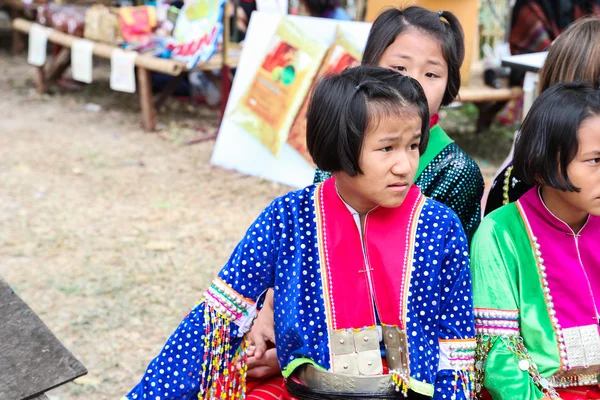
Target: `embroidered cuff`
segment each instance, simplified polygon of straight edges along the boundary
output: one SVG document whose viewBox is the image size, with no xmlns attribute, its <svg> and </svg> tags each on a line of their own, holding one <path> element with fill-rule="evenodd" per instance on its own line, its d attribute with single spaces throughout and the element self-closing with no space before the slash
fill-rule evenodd
<svg viewBox="0 0 600 400">
<path fill-rule="evenodd" d="M 512 336 L 519 335 L 519 321 L 518 323 L 519 314 L 518 310 L 505 310 L 491 309 L 475 308 L 474 312 L 475 320 L 475 326 L 477 334 L 481 335 L 502 336 Z"/>
<path fill-rule="evenodd" d="M 208 304 L 214 307 L 219 313 L 232 320 L 240 329 L 239 334 L 244 334 L 249 330 L 256 315 L 256 304 L 250 300 L 245 298 L 234 290 L 223 281 L 217 278 L 212 283 L 204 295 Z"/>
<path fill-rule="evenodd" d="M 440 340 L 440 357 L 439 370 L 449 369 L 450 370 L 465 370 L 473 367 L 474 365 L 476 342 L 475 338 L 471 339 L 455 340 Z"/>
</svg>

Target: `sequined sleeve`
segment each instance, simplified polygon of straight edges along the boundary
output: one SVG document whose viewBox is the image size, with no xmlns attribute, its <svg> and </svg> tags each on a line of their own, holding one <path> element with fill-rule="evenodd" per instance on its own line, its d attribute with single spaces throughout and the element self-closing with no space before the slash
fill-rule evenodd
<svg viewBox="0 0 600 400">
<path fill-rule="evenodd" d="M 557 394 L 547 385 L 547 381 L 541 377 L 523 341 L 520 328 L 520 308 L 517 281 L 519 258 L 510 242 L 513 235 L 503 230 L 502 222 L 497 222 L 496 217 L 501 221 L 507 215 L 496 212 L 483 220 L 473 240 L 471 247 L 471 265 L 475 314 L 475 325 L 477 336 L 476 367 L 476 388 L 479 392 L 483 387 L 492 395 L 494 400 L 533 400 L 548 396 L 553 399 Z"/>
<path fill-rule="evenodd" d="M 273 287 L 279 242 L 285 234 L 280 233 L 288 221 L 284 218 L 283 205 L 286 199 L 282 198 L 273 202 L 250 227 L 226 264 L 205 293 L 202 300 L 191 310 L 168 340 L 159 354 L 149 365 L 141 381 L 127 396 L 128 400 L 151 398 L 169 399 L 214 398 L 237 398 L 245 393 L 243 335 L 249 330 L 256 313 L 256 302 L 268 288 Z M 237 355 L 242 363 L 242 374 L 228 368 Z"/>
<path fill-rule="evenodd" d="M 481 201 L 484 189 L 484 181 L 480 170 L 476 163 L 453 142 L 441 151 L 429 164 L 424 170 L 415 183 L 421 188 L 423 194 L 448 206 L 458 215 L 468 239 L 471 239 L 481 220 Z"/>
<path fill-rule="evenodd" d="M 324 171 L 317 168 L 315 172 L 314 181 L 313 183 L 316 184 L 321 183 L 328 179 L 333 175 L 329 172 Z"/>
<path fill-rule="evenodd" d="M 440 345 L 440 362 L 435 384 L 434 399 L 454 399 L 458 400 L 471 398 L 474 393 L 474 378 L 475 334 L 469 263 L 468 242 L 457 216 L 451 213 L 452 227 L 446 235 L 443 263 L 441 270 L 439 337 Z"/>
<path fill-rule="evenodd" d="M 505 169 L 500 172 L 493 182 L 485 206 L 485 216 L 504 205 L 517 201 L 520 197 L 532 188 L 532 186 L 525 184 L 521 178 L 519 173 L 515 171 L 511 162 Z"/>
</svg>

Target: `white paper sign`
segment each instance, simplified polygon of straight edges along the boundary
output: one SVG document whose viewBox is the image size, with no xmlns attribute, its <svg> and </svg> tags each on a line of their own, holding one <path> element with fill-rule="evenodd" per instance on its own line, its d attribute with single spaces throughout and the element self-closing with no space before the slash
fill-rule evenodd
<svg viewBox="0 0 600 400">
<path fill-rule="evenodd" d="M 125 51 L 118 49 L 113 49 L 111 56 L 111 67 L 110 86 L 112 90 L 130 93 L 135 93 L 136 89 L 135 72 L 135 59 L 138 53 Z"/>
<path fill-rule="evenodd" d="M 92 69 L 93 49 L 94 45 L 91 41 L 83 39 L 74 39 L 71 48 L 71 67 L 73 79 L 77 81 L 83 82 L 88 84 L 92 82 Z"/>
<path fill-rule="evenodd" d="M 288 13 L 288 0 L 257 0 L 256 3 L 257 10 L 261 12 L 266 12 L 284 14 Z"/>
<path fill-rule="evenodd" d="M 28 59 L 28 63 L 35 66 L 44 66 L 46 59 L 47 47 L 47 43 L 48 37 L 51 33 L 51 29 L 45 27 L 38 24 L 33 24 L 30 30 L 28 44 L 29 42 Z"/>
</svg>

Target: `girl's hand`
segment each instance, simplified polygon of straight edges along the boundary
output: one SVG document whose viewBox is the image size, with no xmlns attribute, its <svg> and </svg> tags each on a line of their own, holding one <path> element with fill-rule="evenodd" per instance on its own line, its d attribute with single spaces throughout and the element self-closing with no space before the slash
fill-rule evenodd
<svg viewBox="0 0 600 400">
<path fill-rule="evenodd" d="M 247 377 L 257 379 L 264 379 L 279 375 L 281 371 L 277 357 L 276 349 L 274 348 L 269 349 L 262 355 L 260 359 L 252 355 L 248 357 L 248 366 Z"/>
<path fill-rule="evenodd" d="M 267 292 L 263 307 L 255 320 L 251 330 L 248 335 L 249 343 L 255 347 L 254 356 L 257 360 L 261 359 L 269 347 L 269 343 L 275 345 L 274 322 L 273 290 L 269 289 Z"/>
</svg>

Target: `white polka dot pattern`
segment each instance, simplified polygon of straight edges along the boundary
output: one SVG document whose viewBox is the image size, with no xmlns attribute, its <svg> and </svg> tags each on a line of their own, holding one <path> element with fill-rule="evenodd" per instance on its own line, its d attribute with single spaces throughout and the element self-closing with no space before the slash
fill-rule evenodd
<svg viewBox="0 0 600 400">
<path fill-rule="evenodd" d="M 304 359 L 309 359 L 326 369 L 331 368 L 325 304 L 323 297 L 314 202 L 315 185 L 276 199 L 251 226 L 225 266 L 219 273 L 219 291 L 214 297 L 234 312 L 228 315 L 234 320 L 243 313 L 243 303 L 231 298 L 233 293 L 243 297 L 245 302 L 254 301 L 269 287 L 275 288 L 275 327 L 279 361 L 286 375 Z M 409 289 L 409 303 L 407 307 L 407 330 L 412 378 L 434 386 L 436 399 L 463 398 L 456 382 L 461 375 L 452 370 L 439 371 L 440 339 L 462 339 L 474 337 L 474 328 L 467 246 L 467 241 L 459 220 L 446 206 L 428 199 L 423 207 L 417 228 L 413 266 Z M 192 399 L 198 394 L 204 356 L 205 322 L 203 312 L 204 304 L 199 304 L 183 321 L 168 341 L 158 357 L 152 361 L 140 383 L 128 395 L 128 399 Z M 240 327 L 231 323 L 231 354 L 239 345 Z"/>
</svg>

